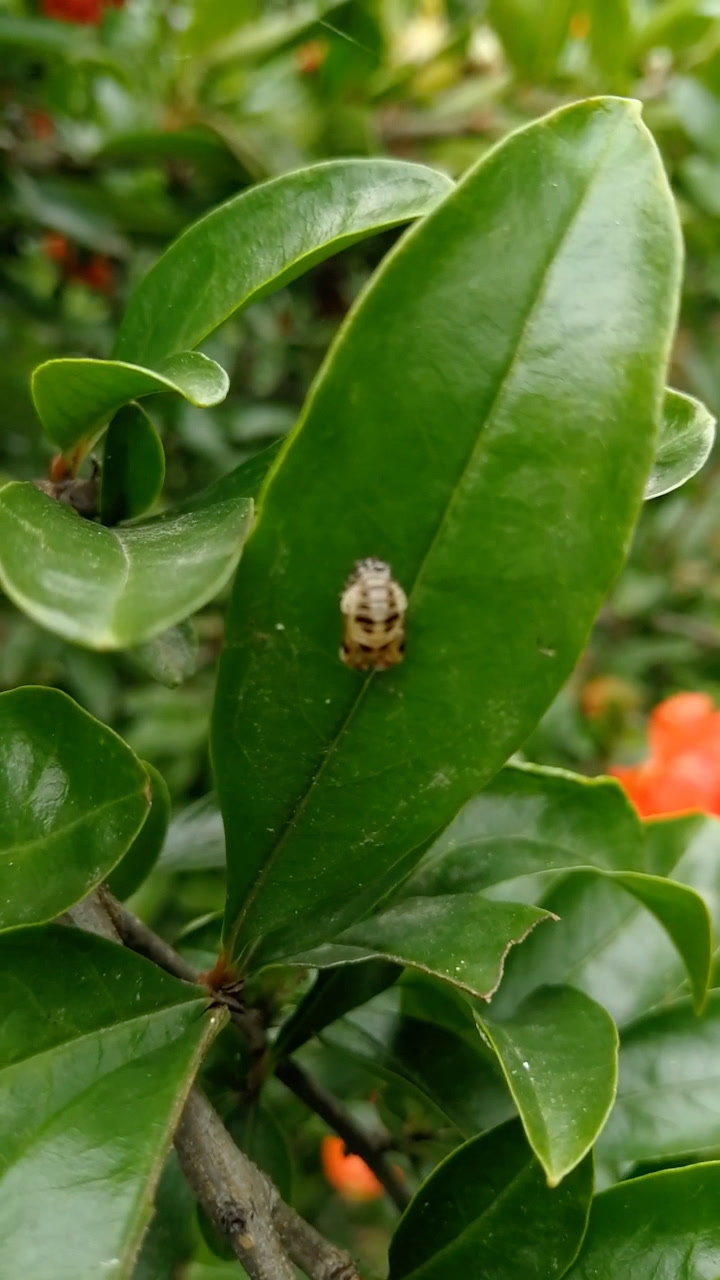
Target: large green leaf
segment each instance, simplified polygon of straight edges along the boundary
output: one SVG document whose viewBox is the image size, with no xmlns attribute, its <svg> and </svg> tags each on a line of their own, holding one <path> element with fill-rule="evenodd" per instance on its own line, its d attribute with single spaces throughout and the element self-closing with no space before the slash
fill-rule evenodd
<svg viewBox="0 0 720 1280">
<path fill-rule="evenodd" d="M 196 989 L 179 982 L 126 949 L 81 931 L 52 926 L 5 935 L 0 941 L 3 982 L 0 997 L 0 1088 L 3 1098 L 0 1147 L 0 1277 L 4 1280 L 98 1280 L 102 1276 L 127 1276 L 152 1209 L 152 1198 L 179 1115 L 205 1046 L 217 1028 L 218 1017 L 201 1018 L 205 1003 Z"/>
<path fill-rule="evenodd" d="M 277 930 L 276 955 L 315 942 L 357 919 L 526 737 L 576 661 L 595 613 L 622 561 L 651 461 L 676 297 L 679 249 L 676 216 L 654 146 L 633 104 L 610 99 L 576 104 L 510 136 L 390 255 L 335 344 L 299 422 L 270 471 L 260 502 L 261 513 L 235 584 L 214 712 L 213 755 L 228 837 L 229 890 L 225 935 L 235 950 Z M 362 677 L 340 663 L 338 594 L 355 559 L 371 554 L 386 557 L 409 596 L 407 657 L 401 668 Z M 543 216 L 527 221 L 528 192 L 542 202 Z"/>
<path fill-rule="evenodd" d="M 567 1280 L 596 1280 L 625 1277 L 635 1280 L 712 1280 L 720 1274 L 720 1220 L 717 1209 L 720 1193 L 720 1162 L 665 1171 L 619 1184 L 598 1196 L 592 1205 L 586 1238 L 577 1261 L 567 1274 Z"/>
<path fill-rule="evenodd" d="M 572 987 L 554 987 L 537 990 L 505 1021 L 478 1016 L 478 1025 L 495 1050 L 532 1147 L 547 1174 L 549 1185 L 556 1186 L 587 1154 L 605 1125 L 615 1096 L 617 1083 L 618 1035 L 611 1017 L 600 1005 Z"/>
<path fill-rule="evenodd" d="M 692 397 L 668 388 L 665 395 L 659 440 L 654 462 L 646 487 L 645 495 L 646 499 L 658 497 L 679 487 L 698 472 L 708 459 L 715 439 L 715 419 L 703 403 Z"/>
<path fill-rule="evenodd" d="M 485 1280 L 552 1280 L 563 1275 L 578 1252 L 585 1230 L 592 1192 L 593 1176 L 590 1155 L 556 1190 L 548 1187 L 541 1167 L 528 1149 L 520 1127 L 515 1121 L 465 1144 L 443 1162 L 419 1190 L 399 1224 L 390 1249 L 390 1280 L 466 1280 L 481 1276 Z"/>
<path fill-rule="evenodd" d="M 143 825 L 149 808 L 150 784 L 146 771 L 127 745 L 64 694 L 54 689 L 23 688 L 0 694 L 0 929 L 50 920 L 83 898 L 123 856 Z"/>
<path fill-rule="evenodd" d="M 174 391 L 196 406 L 205 407 L 217 404 L 225 398 L 229 385 L 228 375 L 216 362 L 198 352 L 183 351 L 159 361 L 156 370 L 118 361 L 77 358 L 53 359 L 38 366 L 33 373 L 32 388 L 34 403 L 46 433 L 52 442 L 63 451 L 68 451 L 78 444 L 95 438 L 115 411 L 127 402 L 158 392 Z"/>
<path fill-rule="evenodd" d="M 113 351 L 117 359 L 154 363 L 171 354 L 193 348 L 234 312 L 294 279 L 315 264 L 368 235 L 428 213 L 453 187 L 448 177 L 428 168 L 400 161 L 375 159 L 332 161 L 288 174 L 250 189 L 212 211 L 186 231 L 159 260 L 132 294 Z"/>
<path fill-rule="evenodd" d="M 576 867 L 596 867 L 609 870 L 643 870 L 645 865 L 645 829 L 618 783 L 608 778 L 589 779 L 562 770 L 531 765 L 511 765 L 502 770 L 479 795 L 470 800 L 425 854 L 413 875 L 402 887 L 403 895 L 440 894 L 486 888 L 524 875 Z"/>
<path fill-rule="evenodd" d="M 529 904 L 490 900 L 477 893 L 458 893 L 445 897 L 408 899 L 397 906 L 350 927 L 330 943 L 292 957 L 293 962 L 319 968 L 363 962 L 372 957 L 379 957 L 429 973 L 479 998 L 490 1000 L 501 981 L 505 960 L 510 948 L 523 941 L 539 922 L 554 918 L 547 912 Z"/>
<path fill-rule="evenodd" d="M 140 644 L 196 611 L 222 588 L 237 564 L 251 518 L 253 504 L 248 500 L 228 501 L 176 516 L 171 514 L 139 525 L 110 529 L 83 518 L 27 483 L 9 482 L 0 487 L 0 585 L 15 604 L 39 624 L 71 641 L 97 649 L 118 649 Z"/>
<path fill-rule="evenodd" d="M 720 879 L 718 824 L 710 821 L 697 827 L 695 823 L 660 823 L 649 825 L 651 864 L 664 875 L 648 876 L 637 873 L 579 872 L 570 876 L 542 899 L 542 904 L 560 916 L 562 922 L 549 939 L 532 935 L 517 956 L 510 956 L 503 984 L 495 1000 L 498 1010 L 508 1014 L 530 991 L 541 985 L 570 982 L 606 1006 L 621 1027 L 658 1003 L 682 986 L 686 973 L 691 979 L 696 1006 L 703 1004 L 713 926 L 706 903 L 712 908 L 717 928 Z M 678 860 L 686 831 L 698 831 L 684 855 Z"/>
<path fill-rule="evenodd" d="M 618 1094 L 615 1106 L 601 1140 L 601 1156 L 623 1171 L 636 1162 L 666 1160 L 720 1149 L 720 1090 L 718 1086 L 718 1065 L 720 1061 L 720 992 L 712 992 L 703 1017 L 699 1019 L 687 1000 L 649 1015 L 628 1027 L 622 1035 Z"/>
<path fill-rule="evenodd" d="M 472 1012 L 467 1008 L 464 1024 L 447 1026 L 430 1019 L 426 1001 L 415 1011 L 406 1010 L 405 992 L 395 988 L 384 993 L 324 1029 L 320 1037 L 323 1045 L 353 1060 L 374 1075 L 418 1094 L 452 1123 L 466 1139 L 507 1120 L 514 1112 L 513 1102 L 495 1064 L 494 1056 L 482 1043 L 473 1024 Z"/>
</svg>

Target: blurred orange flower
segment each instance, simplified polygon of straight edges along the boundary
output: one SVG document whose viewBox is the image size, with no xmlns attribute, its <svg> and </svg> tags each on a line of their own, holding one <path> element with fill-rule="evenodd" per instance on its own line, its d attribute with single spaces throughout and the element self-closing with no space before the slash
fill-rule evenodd
<svg viewBox="0 0 720 1280">
<path fill-rule="evenodd" d="M 648 727 L 650 755 L 646 761 L 634 766 L 610 768 L 609 773 L 618 779 L 640 815 L 646 817 L 697 811 L 720 815 L 720 715 L 709 696 L 699 693 L 682 693 L 674 696 L 659 704 L 651 714 Z"/>
<path fill-rule="evenodd" d="M 345 1145 L 339 1136 L 326 1136 L 321 1143 L 321 1159 L 323 1171 L 327 1180 L 341 1196 L 348 1200 L 358 1202 L 369 1201 L 379 1198 L 383 1193 L 382 1185 L 365 1162 L 359 1156 L 347 1152 Z"/>
</svg>

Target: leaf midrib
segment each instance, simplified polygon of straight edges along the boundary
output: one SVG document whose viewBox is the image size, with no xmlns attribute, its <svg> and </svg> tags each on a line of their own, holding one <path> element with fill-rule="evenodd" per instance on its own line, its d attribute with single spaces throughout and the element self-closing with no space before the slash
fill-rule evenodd
<svg viewBox="0 0 720 1280">
<path fill-rule="evenodd" d="M 518 354 L 544 292 L 550 271 L 594 186 L 600 172 L 622 126 L 618 125 L 607 141 L 599 159 L 557 240 L 553 243 L 552 248 L 543 266 L 536 290 L 519 327 L 519 334 L 510 358 L 498 381 L 497 388 L 475 439 L 418 569 L 411 587 L 408 591 L 408 605 L 410 605 L 424 573 L 429 559 L 443 531 L 462 484 L 480 449 L 517 360 Z M 279 838 L 257 875 L 234 922 L 230 936 L 230 949 L 234 952 L 236 942 L 245 920 L 291 830 L 299 819 L 324 772 L 371 686 L 375 673 L 371 672 L 361 687 L 344 720 L 331 742 L 304 792 L 292 813 L 286 820 Z M 423 223 L 416 223 L 411 234 L 422 227 Z M 342 333 L 345 339 L 349 326 Z"/>
</svg>

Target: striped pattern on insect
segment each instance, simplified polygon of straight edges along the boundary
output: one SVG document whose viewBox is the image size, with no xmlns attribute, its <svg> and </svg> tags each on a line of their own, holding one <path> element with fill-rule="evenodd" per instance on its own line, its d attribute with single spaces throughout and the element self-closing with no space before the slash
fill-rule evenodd
<svg viewBox="0 0 720 1280">
<path fill-rule="evenodd" d="M 379 559 L 369 558 L 357 562 L 341 596 L 340 605 L 344 620 L 343 639 L 340 656 L 345 665 L 361 671 L 372 669 L 384 670 L 403 661 L 405 644 L 405 618 L 407 599 L 403 590 L 393 578 L 390 566 Z"/>
</svg>

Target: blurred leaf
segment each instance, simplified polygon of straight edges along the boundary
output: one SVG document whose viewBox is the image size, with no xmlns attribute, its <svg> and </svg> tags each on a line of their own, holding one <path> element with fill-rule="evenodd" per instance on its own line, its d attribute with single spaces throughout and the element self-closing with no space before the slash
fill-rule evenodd
<svg viewBox="0 0 720 1280">
<path fill-rule="evenodd" d="M 187 230 L 162 256 L 131 295 L 113 352 L 118 359 L 154 363 L 181 350 L 194 348 L 234 312 L 286 284 L 321 261 L 366 236 L 428 213 L 453 187 L 447 177 L 423 166 L 388 160 L 330 161 L 256 186 L 218 207 Z"/>
<path fill-rule="evenodd" d="M 226 582 L 236 567 L 251 518 L 252 504 L 246 500 L 221 503 L 190 514 L 161 516 L 145 524 L 109 529 L 81 518 L 78 514 L 26 483 L 10 482 L 0 488 L 0 583 L 11 601 L 42 626 L 68 639 L 95 649 L 125 648 L 142 643 L 193 613 L 214 596 Z"/>
<path fill-rule="evenodd" d="M 179 1265 L 188 1262 L 194 1250 L 195 1241 L 192 1227 L 195 1201 L 185 1178 L 181 1171 L 176 1154 L 173 1150 L 169 1156 L 155 1194 L 152 1219 L 143 1240 L 135 1268 L 132 1273 L 132 1280 L 177 1280 Z"/>
<path fill-rule="evenodd" d="M 524 875 L 577 866 L 611 869 L 643 869 L 645 862 L 645 836 L 643 826 L 618 783 L 608 778 L 587 778 L 566 771 L 532 765 L 506 766 L 480 794 L 471 799 L 429 849 L 401 890 L 402 895 L 437 894 L 483 889 Z"/>
<path fill-rule="evenodd" d="M 610 81 L 610 85 L 622 82 L 624 78 L 622 74 L 627 64 L 632 47 L 632 17 L 630 0 L 591 0 L 589 40 L 592 59 L 596 66 Z"/>
<path fill-rule="evenodd" d="M 486 1280 L 552 1280 L 563 1275 L 578 1252 L 585 1230 L 592 1193 L 593 1173 L 590 1155 L 556 1190 L 547 1187 L 540 1164 L 532 1157 L 519 1124 L 511 1123 L 466 1143 L 440 1164 L 420 1189 L 401 1220 L 391 1244 L 389 1280 L 461 1280 L 480 1275 Z"/>
<path fill-rule="evenodd" d="M 543 1166 L 550 1186 L 556 1186 L 585 1157 L 604 1127 L 613 1104 L 617 1085 L 618 1037 L 614 1023 L 605 1009 L 582 993 L 569 986 L 540 989 L 534 993 L 516 1009 L 511 1019 L 501 1021 L 477 1015 L 479 1028 L 495 1049 L 533 1150 Z"/>
<path fill-rule="evenodd" d="M 160 864 L 168 873 L 224 868 L 225 864 L 224 834 L 222 820 L 214 795 L 206 795 L 190 804 L 173 817 L 161 855 Z"/>
<path fill-rule="evenodd" d="M 226 15 L 219 19 L 223 26 L 227 25 L 218 39 L 211 42 L 207 40 L 201 55 L 201 66 L 208 67 L 236 59 L 245 61 L 261 59 L 278 53 L 286 45 L 311 34 L 323 15 L 343 6 L 348 0 L 310 0 L 310 3 L 295 3 L 289 12 L 269 13 L 252 22 L 235 20 L 231 28 Z M 192 37 L 188 36 L 188 44 L 193 47 Z"/>
<path fill-rule="evenodd" d="M 278 455 L 283 441 L 279 440 L 270 445 L 237 467 L 223 475 L 211 484 L 175 508 L 176 512 L 195 511 L 210 505 L 232 499 L 257 497 L 270 468 Z"/>
<path fill-rule="evenodd" d="M 12 177 L 10 207 L 13 212 L 35 224 L 66 236 L 74 243 L 99 252 L 123 258 L 130 252 L 128 242 L 120 233 L 108 207 L 108 200 L 88 199 L 83 188 L 53 180 L 38 180 L 21 171 Z M 77 40 L 77 29 L 68 25 L 67 32 Z"/>
<path fill-rule="evenodd" d="M 396 964 L 381 959 L 333 970 L 320 971 L 311 989 L 300 1001 L 289 1018 L 283 1024 L 273 1045 L 273 1056 L 279 1058 L 292 1054 L 308 1040 L 351 1010 L 365 1003 L 393 984 L 403 969 Z"/>
<path fill-rule="evenodd" d="M 647 483 L 645 494 L 646 499 L 658 497 L 681 486 L 702 468 L 710 455 L 715 438 L 715 418 L 701 402 L 689 396 L 668 388 L 665 395 L 659 441 L 652 470 Z"/>
<path fill-rule="evenodd" d="M 205 407 L 219 403 L 228 393 L 229 377 L 217 363 L 198 352 L 184 351 L 161 361 L 158 371 L 115 361 L 80 358 L 49 360 L 33 372 L 32 389 L 35 406 L 47 435 L 65 453 L 81 442 L 98 435 L 110 415 L 127 402 L 146 395 L 167 391 L 177 392 L 192 404 Z M 135 419 L 130 414 L 121 421 L 125 428 L 131 427 Z"/>
<path fill-rule="evenodd" d="M 205 1002 L 194 987 L 183 984 L 126 949 L 79 930 L 52 926 L 5 935 L 0 941 L 0 956 L 4 978 L 0 1003 L 0 1084 L 4 1100 L 0 1146 L 3 1193 L 0 1203 L 0 1235 L 4 1244 L 0 1272 L 4 1278 L 96 1280 L 113 1268 L 117 1275 L 129 1273 L 151 1212 L 153 1195 L 179 1115 L 203 1054 L 219 1026 L 219 1018 L 201 1018 Z M 50 1014 L 39 1018 L 38 1008 Z"/>
<path fill-rule="evenodd" d="M 711 992 L 703 1018 L 698 1018 L 688 1000 L 649 1015 L 628 1027 L 622 1035 L 618 1096 L 610 1119 L 601 1139 L 602 1158 L 618 1164 L 621 1170 L 639 1162 L 676 1160 L 685 1156 L 708 1154 L 720 1148 L 720 1099 L 717 1086 L 717 1066 L 720 1047 L 720 992 Z"/>
<path fill-rule="evenodd" d="M 292 1202 L 293 1164 L 287 1137 L 270 1111 L 256 1103 L 250 1106 L 243 1105 L 227 1120 L 227 1126 L 235 1142 L 255 1164 L 271 1177 L 281 1196 L 288 1202 Z"/>
<path fill-rule="evenodd" d="M 670 1170 L 622 1183 L 604 1192 L 593 1201 L 585 1240 L 576 1263 L 567 1273 L 567 1280 L 595 1280 L 599 1277 L 632 1276 L 632 1280 L 659 1280 L 664 1277 L 680 1280 L 708 1280 L 720 1272 L 720 1222 L 716 1213 L 720 1188 L 720 1162 Z"/>
<path fill-rule="evenodd" d="M 513 1113 L 513 1104 L 489 1050 L 485 1049 L 473 1024 L 471 1010 L 465 1011 L 473 1039 L 467 1039 L 456 1030 L 433 1022 L 421 1006 L 415 1014 L 405 1011 L 405 993 L 395 987 L 325 1028 L 320 1035 L 322 1044 L 362 1065 L 372 1074 L 393 1082 L 400 1082 L 429 1102 L 467 1138 L 507 1120 Z"/>
<path fill-rule="evenodd" d="M 121 858 L 141 829 L 149 808 L 149 785 L 146 771 L 127 745 L 116 735 L 56 689 L 24 688 L 0 694 L 0 835 L 2 882 L 0 889 L 0 929 L 50 920 L 86 896 Z"/>
<path fill-rule="evenodd" d="M 492 25 L 499 36 L 510 60 L 521 75 L 537 82 L 552 77 L 558 58 L 567 39 L 570 20 L 575 6 L 574 0 L 489 0 L 489 15 Z"/>
<path fill-rule="evenodd" d="M 196 673 L 198 662 L 198 638 L 192 622 L 188 619 L 169 629 L 160 633 L 145 643 L 127 651 L 127 655 L 137 667 L 153 680 L 170 688 L 179 686 Z"/>
<path fill-rule="evenodd" d="M 162 490 L 165 474 L 165 459 L 162 443 L 151 419 L 140 405 L 132 403 L 122 407 L 112 418 L 105 437 L 100 508 L 102 523 L 112 525 L 141 516 L 153 507 Z"/>
<path fill-rule="evenodd" d="M 550 914 L 536 907 L 518 903 L 490 900 L 476 893 L 459 893 L 444 897 L 408 899 L 396 906 L 350 927 L 329 943 L 292 957 L 292 962 L 319 968 L 363 962 L 373 957 L 382 957 L 395 963 L 418 968 L 482 999 L 489 1000 L 499 986 L 506 957 L 511 947 L 523 941 L 539 922 L 553 918 Z"/>
<path fill-rule="evenodd" d="M 151 800 L 149 812 L 141 829 L 125 855 L 107 878 L 108 887 L 115 896 L 121 899 L 129 898 L 144 881 L 158 858 L 167 831 L 170 815 L 170 797 L 167 785 L 161 774 L 150 764 L 142 762 L 151 785 Z"/>
<path fill-rule="evenodd" d="M 275 930 L 262 954 L 266 960 L 322 940 L 360 916 L 410 868 L 430 839 L 523 741 L 575 664 L 594 614 L 621 564 L 652 454 L 654 425 L 675 306 L 675 269 L 656 272 L 656 261 L 675 262 L 676 217 L 655 150 L 632 104 L 596 99 L 561 111 L 515 134 L 493 152 L 393 253 L 352 315 L 319 376 L 298 429 L 286 443 L 260 497 L 260 516 L 235 583 L 215 704 L 212 754 L 228 838 L 226 941 L 238 950 Z M 408 660 L 395 671 L 362 678 L 338 662 L 338 593 L 354 560 L 369 553 L 386 557 L 410 596 Z M 528 232 L 526 192 L 542 189 L 544 214 Z"/>
</svg>

